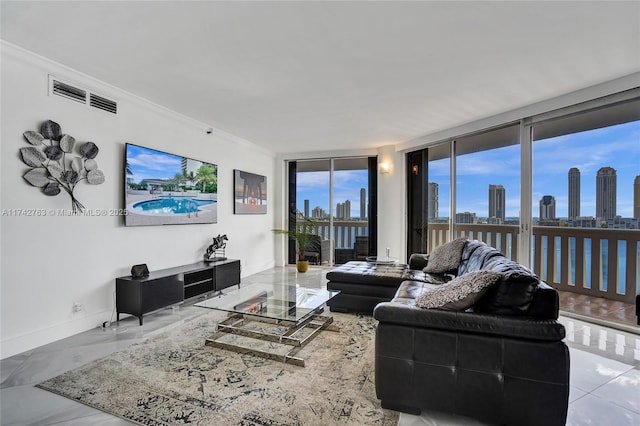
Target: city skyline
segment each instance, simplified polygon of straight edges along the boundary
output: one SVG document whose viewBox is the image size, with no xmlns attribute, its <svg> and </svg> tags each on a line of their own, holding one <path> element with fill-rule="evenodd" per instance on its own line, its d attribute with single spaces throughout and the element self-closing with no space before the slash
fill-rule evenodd
<svg viewBox="0 0 640 426">
<path fill-rule="evenodd" d="M 577 204 L 577 208 L 573 209 L 577 214 L 564 217 L 556 215 L 556 203 L 555 196 L 550 194 L 544 195 L 539 199 L 539 219 L 566 219 L 590 217 L 604 219 L 612 219 L 617 217 L 626 218 L 640 218 L 636 212 L 640 212 L 640 175 L 635 177 L 632 190 L 634 195 L 632 209 L 635 214 L 628 216 L 623 216 L 616 213 L 617 186 L 615 169 L 605 166 L 598 170 L 596 178 L 596 215 L 581 215 L 579 207 L 580 200 L 579 193 L 569 198 L 569 211 L 571 211 L 573 202 Z M 467 221 L 470 213 L 480 218 L 495 219 L 506 219 L 500 214 L 504 206 L 505 191 L 503 186 L 498 184 L 489 184 L 488 209 L 487 216 L 475 211 L 456 212 L 461 217 L 465 217 L 464 223 L 472 223 Z M 429 182 L 429 211 L 438 210 L 431 205 L 437 206 L 439 187 L 438 183 Z M 571 168 L 569 171 L 568 188 L 570 192 L 574 187 L 580 188 L 580 174 L 578 168 Z M 445 216 L 433 216 L 429 213 L 429 218 L 444 218 Z"/>
<path fill-rule="evenodd" d="M 640 121 L 581 132 L 533 142 L 533 175 L 532 212 L 535 217 L 539 200 L 545 195 L 553 195 L 556 200 L 556 216 L 562 218 L 568 218 L 568 192 L 567 173 L 572 168 L 580 168 L 580 216 L 596 216 L 596 171 L 603 167 L 611 167 L 617 170 L 617 216 L 633 218 L 634 180 L 640 173 Z M 486 190 L 490 184 L 502 184 L 506 190 L 506 218 L 518 218 L 520 206 L 520 146 L 515 145 L 462 155 L 457 158 L 457 208 L 457 212 L 476 212 L 479 217 L 488 217 L 489 203 Z M 450 203 L 449 158 L 429 162 L 429 182 L 439 183 L 438 198 L 440 218 L 448 217 Z"/>
<path fill-rule="evenodd" d="M 640 121 L 626 123 L 552 138 L 533 141 L 533 163 L 532 214 L 536 217 L 540 199 L 546 195 L 552 195 L 556 202 L 556 217 L 569 218 L 569 194 L 568 173 L 572 168 L 579 169 L 579 184 L 571 189 L 579 194 L 579 216 L 596 216 L 596 172 L 603 167 L 611 167 L 617 171 L 617 193 L 616 214 L 625 218 L 634 218 L 634 184 L 636 176 L 640 176 Z M 475 212 L 478 217 L 488 217 L 489 203 L 487 192 L 489 185 L 502 185 L 505 190 L 505 218 L 518 218 L 520 207 L 520 144 L 457 156 L 457 212 Z M 329 171 L 298 173 L 297 182 L 298 199 L 297 208 L 303 212 L 304 199 L 309 199 L 312 207 L 319 206 L 326 211 L 335 211 L 335 203 L 348 199 L 357 201 L 360 188 L 368 188 L 367 170 L 341 170 L 334 173 L 334 206 L 329 207 Z M 429 162 L 428 182 L 437 182 L 439 186 L 435 194 L 431 188 L 429 197 L 437 197 L 437 214 L 440 218 L 449 217 L 450 195 L 450 171 L 449 158 Z M 360 204 L 354 202 L 352 206 L 352 217 L 360 217 Z M 429 217 L 436 212 L 428 211 Z"/>
<path fill-rule="evenodd" d="M 305 200 L 309 200 L 310 208 L 318 212 L 323 211 L 327 216 L 331 211 L 335 216 L 337 203 L 343 203 L 348 200 L 351 202 L 350 210 L 351 218 L 356 219 L 360 219 L 362 215 L 361 211 L 363 203 L 359 201 L 364 189 L 364 197 L 368 192 L 368 169 L 357 169 L 355 170 L 339 170 L 334 172 L 333 206 L 329 206 L 329 196 L 330 180 L 328 171 L 298 172 L 296 178 L 297 197 L 296 198 L 296 208 L 300 211 L 304 212 Z M 368 211 L 364 211 L 365 221 L 368 217 Z M 365 201 L 364 205 L 366 210 L 368 203 Z"/>
</svg>

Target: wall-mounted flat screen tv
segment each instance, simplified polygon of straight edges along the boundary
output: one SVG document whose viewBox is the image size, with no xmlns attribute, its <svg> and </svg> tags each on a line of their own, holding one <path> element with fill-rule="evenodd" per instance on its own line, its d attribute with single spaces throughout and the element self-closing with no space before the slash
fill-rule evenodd
<svg viewBox="0 0 640 426">
<path fill-rule="evenodd" d="M 127 143 L 125 147 L 125 205 L 126 211 L 125 226 L 217 223 L 217 165 L 149 148 Z"/>
</svg>

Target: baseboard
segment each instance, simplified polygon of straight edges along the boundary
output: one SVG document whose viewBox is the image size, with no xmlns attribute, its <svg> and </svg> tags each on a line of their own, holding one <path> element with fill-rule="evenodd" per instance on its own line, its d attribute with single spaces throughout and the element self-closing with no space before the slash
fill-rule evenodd
<svg viewBox="0 0 640 426">
<path fill-rule="evenodd" d="M 67 322 L 61 323 L 46 327 L 18 336 L 7 338 L 2 338 L 0 346 L 0 359 L 4 359 L 68 337 L 94 328 L 102 324 L 105 320 L 109 320 L 112 313 L 111 311 L 102 311 L 102 312 L 91 314 L 80 312 Z"/>
</svg>

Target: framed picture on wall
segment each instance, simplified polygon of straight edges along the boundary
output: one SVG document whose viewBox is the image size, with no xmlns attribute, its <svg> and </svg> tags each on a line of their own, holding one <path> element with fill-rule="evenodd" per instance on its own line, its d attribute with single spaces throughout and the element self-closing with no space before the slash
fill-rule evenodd
<svg viewBox="0 0 640 426">
<path fill-rule="evenodd" d="M 238 170 L 234 170 L 234 214 L 267 214 L 267 178 L 264 176 L 243 171 Z"/>
</svg>

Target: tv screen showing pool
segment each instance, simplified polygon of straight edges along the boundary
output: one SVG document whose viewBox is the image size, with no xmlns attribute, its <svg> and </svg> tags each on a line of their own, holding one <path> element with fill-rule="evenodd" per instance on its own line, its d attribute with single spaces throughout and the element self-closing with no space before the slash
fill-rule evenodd
<svg viewBox="0 0 640 426">
<path fill-rule="evenodd" d="M 139 226 L 181 224 L 217 223 L 217 165 L 149 148 L 127 143 L 125 147 L 125 205 L 126 211 L 125 226 Z"/>
</svg>

